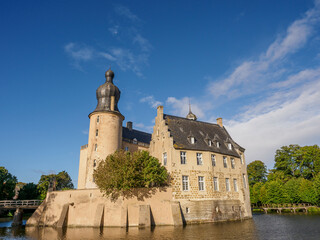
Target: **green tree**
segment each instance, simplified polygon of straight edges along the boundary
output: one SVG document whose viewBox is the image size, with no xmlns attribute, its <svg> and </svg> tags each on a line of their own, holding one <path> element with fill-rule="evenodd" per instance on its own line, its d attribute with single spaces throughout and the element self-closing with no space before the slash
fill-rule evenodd
<svg viewBox="0 0 320 240">
<path fill-rule="evenodd" d="M 260 182 L 258 182 L 252 186 L 250 186 L 250 197 L 251 203 L 255 204 L 256 205 L 260 205 L 261 203 L 261 188 L 263 187 L 264 183 Z"/>
<path fill-rule="evenodd" d="M 38 183 L 38 189 L 40 193 L 40 199 L 45 199 L 50 183 L 54 185 L 55 185 L 55 190 L 63 190 L 72 189 L 74 188 L 71 177 L 69 175 L 66 171 L 62 171 L 57 174 L 42 175 Z"/>
<path fill-rule="evenodd" d="M 28 200 L 37 199 L 41 196 L 40 195 L 37 185 L 33 183 L 30 183 L 26 184 L 21 188 L 19 192 L 18 199 L 23 200 Z"/>
<path fill-rule="evenodd" d="M 247 167 L 247 171 L 248 175 L 249 185 L 252 186 L 259 182 L 265 182 L 266 180 L 267 168 L 265 164 L 261 161 L 259 160 L 258 160 L 251 162 Z"/>
<path fill-rule="evenodd" d="M 17 183 L 17 178 L 10 173 L 8 171 L 5 167 L 0 167 L 0 200 L 3 200 L 12 199 L 15 194 L 14 190 Z"/>
<path fill-rule="evenodd" d="M 284 184 L 284 188 L 286 193 L 286 202 L 291 203 L 297 203 L 301 202 L 301 199 L 299 191 L 302 178 L 301 180 L 301 178 L 295 179 L 297 178 L 292 178 Z"/>
<path fill-rule="evenodd" d="M 285 146 L 281 147 L 281 149 L 276 150 L 275 160 L 275 164 L 274 168 L 276 171 L 280 171 L 287 175 L 294 177 L 298 177 L 300 176 L 300 172 L 299 168 L 301 156 L 300 149 L 301 147 L 298 145 L 288 145 L 290 146 Z"/>
<path fill-rule="evenodd" d="M 270 181 L 266 190 L 266 203 L 284 203 L 286 198 L 285 193 L 283 189 L 283 185 L 282 182 L 278 181 Z"/>
<path fill-rule="evenodd" d="M 298 158 L 299 168 L 301 176 L 306 179 L 311 179 L 315 176 L 320 172 L 320 150 L 319 146 L 315 145 L 313 146 L 305 146 L 300 148 L 299 152 L 300 158 Z"/>
<path fill-rule="evenodd" d="M 94 172 L 94 176 L 95 182 L 101 191 L 107 195 L 111 194 L 111 195 L 124 192 L 134 188 L 163 186 L 167 185 L 168 175 L 166 168 L 160 164 L 159 160 L 149 155 L 149 152 L 145 151 L 139 151 L 132 153 L 120 150 L 108 156 L 105 161 L 102 161 Z"/>
<path fill-rule="evenodd" d="M 319 206 L 320 204 L 320 173 L 319 173 L 314 177 L 313 182 L 313 187 L 315 195 L 315 200 L 317 205 Z"/>
<path fill-rule="evenodd" d="M 313 185 L 312 181 L 305 179 L 301 179 L 300 187 L 299 188 L 299 192 L 300 198 L 302 202 L 307 203 L 316 204 L 317 200 L 315 190 L 313 186 Z"/>
</svg>

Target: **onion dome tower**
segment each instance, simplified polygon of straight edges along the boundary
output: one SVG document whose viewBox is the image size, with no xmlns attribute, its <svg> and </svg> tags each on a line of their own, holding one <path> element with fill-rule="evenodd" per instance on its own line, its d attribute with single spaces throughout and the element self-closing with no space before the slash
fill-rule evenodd
<svg viewBox="0 0 320 240">
<path fill-rule="evenodd" d="M 96 91 L 97 105 L 94 111 L 89 114 L 90 122 L 88 145 L 87 161 L 86 188 L 92 188 L 96 187 L 93 177 L 94 170 L 102 160 L 104 160 L 109 155 L 120 149 L 122 144 L 122 124 L 125 117 L 120 112 L 118 108 L 118 102 L 120 98 L 120 90 L 113 84 L 114 75 L 113 71 L 110 69 L 105 72 L 106 82 L 99 87 Z"/>
</svg>

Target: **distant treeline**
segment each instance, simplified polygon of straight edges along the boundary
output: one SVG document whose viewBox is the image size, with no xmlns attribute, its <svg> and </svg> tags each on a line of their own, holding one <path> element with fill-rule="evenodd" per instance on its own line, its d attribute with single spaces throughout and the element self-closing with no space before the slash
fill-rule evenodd
<svg viewBox="0 0 320 240">
<path fill-rule="evenodd" d="M 310 146 L 288 145 L 290 146 L 284 146 L 276 151 L 274 168 L 268 171 L 266 165 L 261 161 L 257 160 L 251 163 L 247 166 L 250 189 L 250 193 L 251 203 L 257 205 L 273 203 L 308 203 L 320 206 L 320 150 L 318 145 Z"/>
</svg>

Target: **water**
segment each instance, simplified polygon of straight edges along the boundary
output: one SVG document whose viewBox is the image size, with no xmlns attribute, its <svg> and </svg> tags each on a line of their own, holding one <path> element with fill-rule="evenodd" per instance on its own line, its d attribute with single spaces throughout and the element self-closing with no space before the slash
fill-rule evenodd
<svg viewBox="0 0 320 240">
<path fill-rule="evenodd" d="M 232 239 L 259 240 L 275 239 L 280 240 L 293 240 L 306 239 L 311 240 L 315 239 L 320 240 L 320 215 L 302 214 L 285 214 L 281 215 L 275 214 L 255 214 L 252 219 L 243 221 L 201 224 L 197 225 L 190 225 L 183 227 L 161 226 L 150 228 L 141 229 L 137 228 L 130 228 L 126 229 L 118 228 L 70 228 L 64 229 L 24 227 L 14 228 L 9 227 L 11 222 L 0 222 L 0 239 L 61 239 L 65 240 L 70 239 L 124 239 L 143 240 L 151 239 L 158 240 L 203 239 L 226 240 Z"/>
</svg>

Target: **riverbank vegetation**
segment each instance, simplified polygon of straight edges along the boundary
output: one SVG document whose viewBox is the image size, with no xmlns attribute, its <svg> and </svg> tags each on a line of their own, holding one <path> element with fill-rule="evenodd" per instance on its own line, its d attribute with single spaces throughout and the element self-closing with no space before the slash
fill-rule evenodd
<svg viewBox="0 0 320 240">
<path fill-rule="evenodd" d="M 274 168 L 268 171 L 265 164 L 261 161 L 257 160 L 249 164 L 247 168 L 250 187 L 250 193 L 251 203 L 257 205 L 275 203 L 311 203 L 309 204 L 320 206 L 320 149 L 318 145 L 310 146 L 288 145 L 290 146 L 284 146 L 276 151 Z"/>
<path fill-rule="evenodd" d="M 161 165 L 159 160 L 157 158 L 150 156 L 149 152 L 145 151 L 139 151 L 132 153 L 121 150 L 110 155 L 103 161 L 99 164 L 93 175 L 97 186 L 107 196 L 111 194 L 112 197 L 130 190 L 137 188 L 142 188 L 159 187 L 167 185 L 169 175 L 165 167 Z"/>
</svg>

